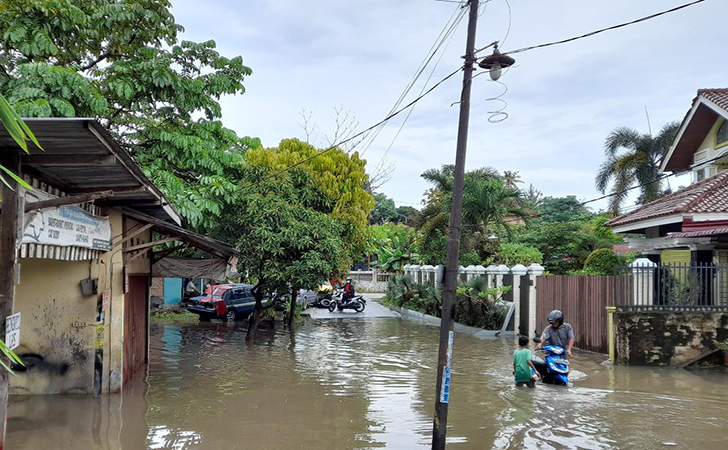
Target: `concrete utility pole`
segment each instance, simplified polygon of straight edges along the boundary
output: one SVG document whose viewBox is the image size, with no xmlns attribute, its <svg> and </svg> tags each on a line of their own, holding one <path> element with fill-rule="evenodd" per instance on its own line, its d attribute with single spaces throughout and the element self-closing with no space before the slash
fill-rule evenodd
<svg viewBox="0 0 728 450">
<path fill-rule="evenodd" d="M 460 106 L 452 205 L 447 248 L 439 345 L 437 383 L 432 445 L 433 450 L 445 450 L 447 425 L 453 338 L 453 311 L 455 303 L 459 262 L 459 253 L 464 175 L 470 110 L 471 83 L 475 60 L 475 42 L 479 4 L 479 0 L 469 0 L 469 17 L 463 83 Z"/>
<path fill-rule="evenodd" d="M 5 339 L 6 318 L 13 314 L 13 308 L 15 288 L 15 273 L 16 251 L 18 232 L 18 218 L 19 210 L 18 185 L 12 178 L 5 176 L 5 180 L 10 187 L 0 182 L 0 191 L 2 198 L 0 213 L 0 339 Z M 9 373 L 0 367 L 0 450 L 4 449 L 6 429 L 9 381 Z M 15 173 L 20 174 L 20 161 L 15 149 L 4 149 L 2 162 L 5 167 Z M 5 363 L 10 366 L 9 360 L 5 359 Z"/>
</svg>

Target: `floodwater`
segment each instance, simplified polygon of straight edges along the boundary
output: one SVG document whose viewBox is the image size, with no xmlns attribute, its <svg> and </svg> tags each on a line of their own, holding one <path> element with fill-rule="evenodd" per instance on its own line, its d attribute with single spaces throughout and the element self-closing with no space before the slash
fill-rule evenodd
<svg viewBox="0 0 728 450">
<path fill-rule="evenodd" d="M 163 449 L 330 450 L 363 449 L 426 449 L 430 447 L 435 383 L 438 328 L 396 319 L 313 320 L 295 331 L 261 331 L 253 345 L 245 346 L 245 325 L 230 326 L 217 324 L 153 326 L 148 378 L 135 380 L 124 394 L 94 399 L 88 396 L 13 398 L 10 409 L 6 449 L 99 449 L 116 450 Z M 481 340 L 456 333 L 448 433 L 448 449 L 653 449 L 658 448 L 725 449 L 728 435 L 728 376 L 723 372 L 692 373 L 673 369 L 603 367 L 601 355 L 577 354 L 571 359 L 576 381 L 569 388 L 539 385 L 534 389 L 514 387 L 511 372 L 512 339 Z"/>
</svg>

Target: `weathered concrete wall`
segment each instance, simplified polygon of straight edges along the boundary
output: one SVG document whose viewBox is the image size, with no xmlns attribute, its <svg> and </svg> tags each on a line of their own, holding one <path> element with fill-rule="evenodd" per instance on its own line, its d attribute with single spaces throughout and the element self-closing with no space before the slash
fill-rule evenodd
<svg viewBox="0 0 728 450">
<path fill-rule="evenodd" d="M 617 362 L 632 365 L 678 365 L 691 360 L 716 347 L 714 342 L 728 340 L 728 312 L 678 312 L 651 311 L 647 312 L 615 312 L 615 331 Z"/>
<path fill-rule="evenodd" d="M 65 261 L 41 259 L 21 259 L 21 279 L 16 291 L 14 311 L 21 312 L 21 329 L 20 346 L 15 350 L 26 363 L 28 369 L 11 378 L 11 394 L 25 394 L 93 393 L 97 308 L 97 296 L 83 296 L 79 284 L 80 280 L 89 277 L 89 269 L 92 277 L 96 277 L 97 264 L 93 261 Z"/>
<path fill-rule="evenodd" d="M 164 277 L 153 277 L 151 286 L 150 291 L 150 296 L 154 296 L 164 298 Z"/>
</svg>

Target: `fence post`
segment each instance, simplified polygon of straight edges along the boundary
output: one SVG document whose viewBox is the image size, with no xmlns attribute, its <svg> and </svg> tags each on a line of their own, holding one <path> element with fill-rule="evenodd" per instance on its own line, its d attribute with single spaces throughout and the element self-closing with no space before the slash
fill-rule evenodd
<svg viewBox="0 0 728 450">
<path fill-rule="evenodd" d="M 524 266 L 520 264 L 517 264 L 511 268 L 510 271 L 513 276 L 512 296 L 514 304 L 514 330 L 517 334 L 519 328 L 521 311 L 520 304 L 521 278 L 528 273 L 528 269 Z"/>
<path fill-rule="evenodd" d="M 475 279 L 475 267 L 477 266 L 472 265 L 468 265 L 464 270 L 464 271 L 466 275 L 466 281 L 471 281 L 474 277 Z"/>
<path fill-rule="evenodd" d="M 442 265 L 439 265 L 435 266 L 435 287 L 438 287 L 442 285 L 444 277 L 444 266 Z"/>
<path fill-rule="evenodd" d="M 606 306 L 607 314 L 607 321 L 608 343 L 608 349 L 609 361 L 614 362 L 615 360 L 615 346 L 614 323 L 613 318 L 616 311 L 616 307 L 612 306 Z"/>
<path fill-rule="evenodd" d="M 410 264 L 406 264 L 405 266 L 404 264 L 403 271 L 404 275 L 408 275 L 410 274 L 410 270 L 411 266 Z"/>
<path fill-rule="evenodd" d="M 496 288 L 496 274 L 498 271 L 498 266 L 491 264 L 485 269 L 486 273 L 487 283 L 488 288 Z"/>
<path fill-rule="evenodd" d="M 423 283 L 421 284 L 431 285 L 429 284 L 434 284 L 433 276 L 434 272 L 434 267 L 431 265 L 425 265 L 420 268 L 420 269 L 423 273 Z"/>
<path fill-rule="evenodd" d="M 459 284 L 464 281 L 468 281 L 467 280 L 466 268 L 464 266 L 460 265 L 458 271 L 458 284 Z"/>
<path fill-rule="evenodd" d="M 510 268 L 507 266 L 503 264 L 497 266 L 495 273 L 496 277 L 496 283 L 495 288 L 499 288 L 503 286 L 503 279 L 504 275 L 506 275 L 510 273 Z"/>
<path fill-rule="evenodd" d="M 544 267 L 537 263 L 533 263 L 527 267 L 530 280 L 529 305 L 529 316 L 528 337 L 534 337 L 536 332 L 536 319 L 537 285 L 538 277 L 542 275 L 544 271 Z"/>
<path fill-rule="evenodd" d="M 654 274 L 657 264 L 646 258 L 638 258 L 628 266 L 632 269 L 633 283 L 633 288 L 634 300 L 636 305 L 654 305 Z"/>
<path fill-rule="evenodd" d="M 420 266 L 416 264 L 410 266 L 410 274 L 414 283 L 419 284 L 419 272 Z"/>
<path fill-rule="evenodd" d="M 483 265 L 478 265 L 474 267 L 474 275 L 473 273 L 474 278 L 478 278 L 486 276 L 486 269 Z"/>
</svg>

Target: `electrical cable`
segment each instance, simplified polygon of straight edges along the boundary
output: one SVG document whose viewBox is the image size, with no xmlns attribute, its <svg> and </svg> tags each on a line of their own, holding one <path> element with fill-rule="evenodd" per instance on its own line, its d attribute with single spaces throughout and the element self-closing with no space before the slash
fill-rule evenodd
<svg viewBox="0 0 728 450">
<path fill-rule="evenodd" d="M 455 24 L 459 24 L 462 19 L 465 15 L 466 10 L 461 7 L 456 9 L 446 23 L 425 57 L 418 67 L 414 75 L 390 110 L 388 114 L 392 114 L 402 103 L 426 68 L 440 49 L 448 34 L 453 32 Z M 362 144 L 363 149 L 361 151 L 362 156 L 366 153 L 376 138 L 381 132 L 384 126 L 382 126 L 364 140 L 368 142 Z"/>
<path fill-rule="evenodd" d="M 653 14 L 628 22 L 623 23 L 594 31 L 578 36 L 553 42 L 536 45 L 531 46 L 509 51 L 502 53 L 505 55 L 520 53 L 531 50 L 541 48 L 562 44 L 593 36 L 604 32 L 624 27 L 630 25 L 642 22 L 670 13 L 704 2 L 706 0 L 695 0 L 695 1 Z"/>
<path fill-rule="evenodd" d="M 454 32 L 461 22 L 465 15 L 463 12 L 453 25 L 449 31 L 449 38 L 433 67 L 420 92 L 420 96 L 430 81 L 436 70 L 455 34 Z M 388 153 L 393 146 L 415 108 L 414 105 L 408 112 L 403 121 L 389 145 L 383 154 L 378 167 L 382 165 Z M 436 51 L 439 51 L 440 45 Z"/>
<path fill-rule="evenodd" d="M 266 177 L 261 181 L 266 181 L 289 170 L 316 158 L 349 142 L 361 136 L 389 120 L 415 104 L 433 91 L 443 83 L 461 71 L 464 66 L 461 66 L 439 81 L 422 94 L 400 109 L 390 114 L 382 120 L 371 126 L 348 138 L 334 144 L 328 148 L 298 162 L 280 171 Z"/>
</svg>

